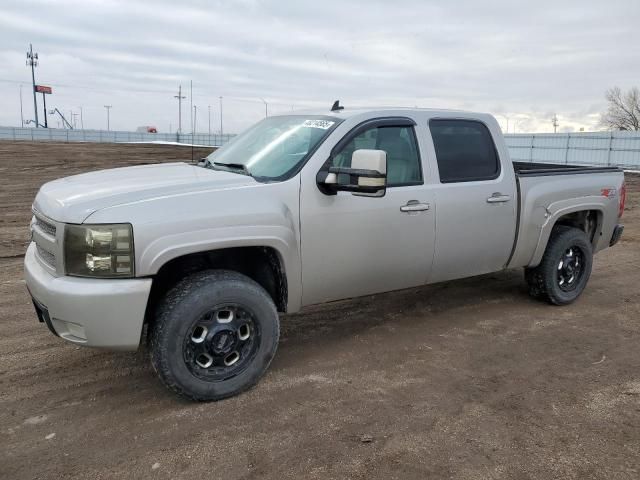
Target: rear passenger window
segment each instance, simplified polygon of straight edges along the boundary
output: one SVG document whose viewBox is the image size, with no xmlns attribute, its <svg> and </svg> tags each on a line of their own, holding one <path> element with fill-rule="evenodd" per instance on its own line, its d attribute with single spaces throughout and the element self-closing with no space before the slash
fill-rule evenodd
<svg viewBox="0 0 640 480">
<path fill-rule="evenodd" d="M 496 179 L 500 172 L 500 166 L 494 143 L 490 133 L 484 124 L 476 121 L 468 120 L 431 120 L 429 124 L 436 155 L 441 183 L 461 182 Z"/>
</svg>

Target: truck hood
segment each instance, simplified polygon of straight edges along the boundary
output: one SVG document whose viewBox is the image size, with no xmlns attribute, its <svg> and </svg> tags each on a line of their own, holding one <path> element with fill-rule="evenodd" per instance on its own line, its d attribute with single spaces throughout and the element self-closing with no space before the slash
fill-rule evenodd
<svg viewBox="0 0 640 480">
<path fill-rule="evenodd" d="M 239 174 L 209 169 L 183 163 L 165 163 L 112 169 L 99 171 L 62 178 L 43 185 L 37 195 L 33 205 L 35 209 L 53 220 L 68 223 L 82 223 L 93 213 L 106 207 L 205 190 L 220 190 L 229 189 L 258 184 L 253 178 Z"/>
</svg>

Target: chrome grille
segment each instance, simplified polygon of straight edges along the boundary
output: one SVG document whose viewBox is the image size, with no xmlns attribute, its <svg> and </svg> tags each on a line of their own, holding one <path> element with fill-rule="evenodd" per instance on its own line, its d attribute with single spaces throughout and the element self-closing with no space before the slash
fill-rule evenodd
<svg viewBox="0 0 640 480">
<path fill-rule="evenodd" d="M 56 226 L 48 222 L 36 215 L 35 217 L 36 219 L 36 225 L 45 233 L 53 237 L 57 236 L 56 235 Z"/>
<path fill-rule="evenodd" d="M 60 269 L 58 263 L 61 257 L 60 245 L 57 236 L 62 232 L 57 230 L 63 226 L 34 210 L 34 216 L 31 222 L 31 236 L 36 248 L 36 257 L 44 267 L 47 267 L 55 275 Z"/>
<path fill-rule="evenodd" d="M 55 269 L 56 263 L 55 255 L 45 250 L 39 245 L 36 242 L 36 247 L 38 254 L 39 257 L 47 264 L 51 267 Z"/>
</svg>

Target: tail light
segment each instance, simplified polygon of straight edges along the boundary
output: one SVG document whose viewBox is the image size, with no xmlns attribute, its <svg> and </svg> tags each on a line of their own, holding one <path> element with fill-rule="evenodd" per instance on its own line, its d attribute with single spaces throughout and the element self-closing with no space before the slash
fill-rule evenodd
<svg viewBox="0 0 640 480">
<path fill-rule="evenodd" d="M 618 214 L 619 218 L 621 217 L 624 211 L 626 196 L 626 185 L 624 180 L 620 189 L 619 198 L 619 209 Z"/>
</svg>

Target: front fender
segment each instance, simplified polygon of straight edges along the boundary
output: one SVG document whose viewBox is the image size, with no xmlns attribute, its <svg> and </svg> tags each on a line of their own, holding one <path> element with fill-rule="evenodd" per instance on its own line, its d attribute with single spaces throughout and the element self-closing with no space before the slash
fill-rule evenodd
<svg viewBox="0 0 640 480">
<path fill-rule="evenodd" d="M 281 260 L 289 291 L 287 308 L 287 312 L 295 312 L 301 308 L 300 301 L 302 293 L 299 280 L 301 276 L 300 265 L 295 232 L 282 226 L 275 226 L 229 227 L 213 228 L 189 232 L 180 232 L 156 238 L 141 252 L 137 252 L 136 267 L 138 276 L 151 276 L 156 274 L 162 266 L 172 260 L 189 254 L 230 248 L 247 247 L 271 247 L 277 252 Z"/>
<path fill-rule="evenodd" d="M 102 223 L 127 222 L 133 224 L 136 274 L 139 278 L 156 275 L 161 267 L 171 260 L 190 254 L 234 247 L 271 247 L 279 254 L 288 285 L 288 311 L 299 311 L 302 292 L 299 241 L 299 179 L 295 178 L 284 182 L 257 185 L 252 187 L 209 191 L 196 191 L 178 195 L 171 195 L 109 207 L 93 213 L 87 222 Z"/>
</svg>

